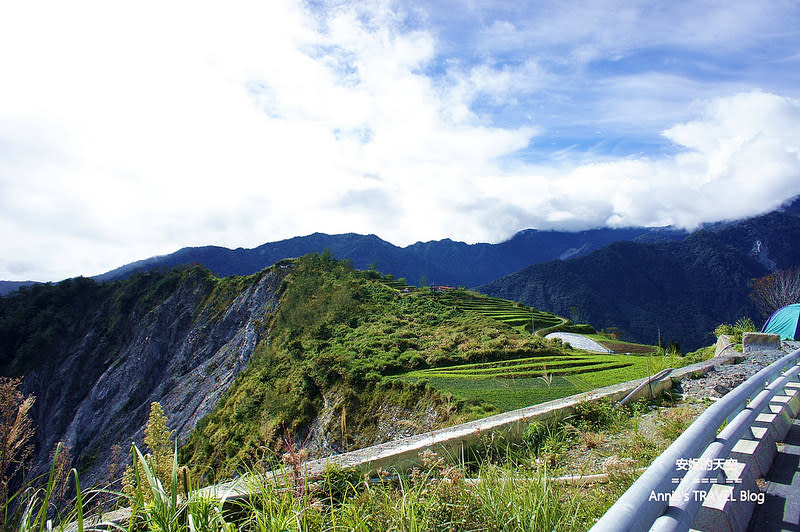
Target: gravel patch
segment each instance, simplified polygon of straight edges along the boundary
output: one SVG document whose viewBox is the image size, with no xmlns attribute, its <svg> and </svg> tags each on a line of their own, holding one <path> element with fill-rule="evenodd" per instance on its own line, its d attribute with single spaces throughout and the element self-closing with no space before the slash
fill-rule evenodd
<svg viewBox="0 0 800 532">
<path fill-rule="evenodd" d="M 774 350 L 750 353 L 736 357 L 732 363 L 717 363 L 705 376 L 695 379 L 685 378 L 673 389 L 686 400 L 718 399 L 759 371 L 800 347 L 800 342 L 784 342 L 781 350 Z"/>
</svg>

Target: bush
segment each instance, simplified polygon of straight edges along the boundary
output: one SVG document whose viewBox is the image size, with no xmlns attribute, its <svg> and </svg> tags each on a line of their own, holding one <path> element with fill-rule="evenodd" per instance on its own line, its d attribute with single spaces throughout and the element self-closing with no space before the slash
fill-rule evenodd
<svg viewBox="0 0 800 532">
<path fill-rule="evenodd" d="M 545 420 L 536 420 L 530 423 L 526 428 L 523 435 L 525 442 L 535 454 L 545 453 L 546 454 L 563 452 L 566 448 L 568 443 L 572 441 L 575 432 L 574 428 L 559 418 L 553 418 Z"/>
<path fill-rule="evenodd" d="M 744 332 L 757 332 L 758 330 L 752 320 L 748 317 L 740 317 L 733 325 L 727 324 L 720 324 L 714 331 L 715 336 L 718 338 L 722 335 L 727 335 L 731 337 L 732 342 L 737 343 L 742 343 L 742 336 Z"/>
<path fill-rule="evenodd" d="M 609 399 L 602 399 L 593 401 L 583 401 L 576 405 L 573 423 L 579 428 L 590 431 L 597 431 L 614 423 L 619 418 L 619 413 Z"/>
</svg>

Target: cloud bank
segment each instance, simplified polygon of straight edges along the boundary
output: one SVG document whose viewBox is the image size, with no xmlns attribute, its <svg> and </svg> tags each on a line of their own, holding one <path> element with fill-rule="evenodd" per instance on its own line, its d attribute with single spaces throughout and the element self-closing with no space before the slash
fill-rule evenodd
<svg viewBox="0 0 800 532">
<path fill-rule="evenodd" d="M 410 3 L 307 4 L 276 2 L 225 5 L 199 2 L 115 4 L 100 2 L 4 5 L 0 10 L 0 70 L 6 80 L 0 87 L 0 278 L 49 280 L 99 273 L 130 261 L 192 245 L 249 246 L 315 231 L 374 233 L 398 245 L 447 237 L 471 242 L 501 240 L 524 228 L 579 230 L 596 226 L 669 225 L 691 228 L 703 222 L 759 214 L 800 193 L 800 102 L 777 75 L 770 84 L 754 85 L 747 75 L 722 81 L 669 68 L 639 69 L 643 30 L 632 31 L 642 16 L 654 16 L 660 28 L 678 13 L 652 14 L 641 8 L 617 16 L 609 5 L 576 25 L 556 24 L 544 32 L 532 16 L 506 20 L 512 12 L 464 11 L 452 18 Z M 712 9 L 705 17 L 747 42 L 748 29 L 772 27 L 762 16 L 726 18 Z M 557 22 L 576 8 L 552 3 L 552 21 Z M 700 36 L 679 46 L 710 46 Z M 680 41 L 663 30 L 664 47 Z"/>
</svg>

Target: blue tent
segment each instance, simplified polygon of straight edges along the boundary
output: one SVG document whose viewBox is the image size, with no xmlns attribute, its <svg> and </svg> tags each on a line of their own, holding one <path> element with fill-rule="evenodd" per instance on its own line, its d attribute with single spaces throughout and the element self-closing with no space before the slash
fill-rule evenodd
<svg viewBox="0 0 800 532">
<path fill-rule="evenodd" d="M 778 310 L 772 314 L 763 327 L 762 332 L 767 333 L 778 334 L 784 340 L 796 340 L 800 339 L 800 304 L 792 304 Z"/>
</svg>

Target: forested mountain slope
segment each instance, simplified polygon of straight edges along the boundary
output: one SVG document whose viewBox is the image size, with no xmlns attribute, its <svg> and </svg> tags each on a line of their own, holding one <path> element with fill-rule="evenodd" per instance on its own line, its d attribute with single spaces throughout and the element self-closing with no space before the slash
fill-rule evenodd
<svg viewBox="0 0 800 532">
<path fill-rule="evenodd" d="M 473 287 L 485 283 L 529 265 L 559 258 L 579 257 L 616 241 L 631 240 L 677 240 L 686 236 L 686 232 L 666 229 L 628 228 L 624 229 L 600 229 L 578 232 L 567 232 L 526 230 L 499 244 L 468 244 L 447 239 L 427 242 L 420 242 L 404 247 L 398 247 L 373 235 L 346 234 L 330 235 L 319 233 L 265 244 L 252 249 L 230 249 L 213 246 L 185 248 L 166 256 L 151 258 L 124 266 L 97 277 L 100 280 L 123 278 L 134 272 L 196 263 L 206 267 L 219 276 L 250 274 L 269 266 L 280 259 L 329 250 L 339 259 L 350 259 L 356 268 L 365 269 L 374 264 L 380 272 L 405 278 L 412 284 L 433 284 Z"/>
<path fill-rule="evenodd" d="M 694 233 L 681 242 L 643 243 L 619 242 L 581 258 L 567 261 L 555 261 L 532 266 L 483 286 L 480 290 L 488 294 L 523 302 L 538 308 L 591 323 L 597 327 L 618 327 L 628 338 L 646 343 L 657 343 L 660 332 L 663 341 L 675 340 L 686 350 L 712 343 L 711 331 L 720 323 L 734 321 L 741 316 L 749 316 L 757 323 L 764 322 L 749 298 L 749 282 L 774 270 L 800 265 L 800 218 L 790 213 L 775 212 L 770 214 Z"/>
<path fill-rule="evenodd" d="M 83 478 L 91 484 L 104 482 L 114 443 L 127 450 L 133 439 L 140 441 L 151 401 L 161 401 L 179 438 L 184 439 L 202 416 L 210 412 L 223 392 L 246 365 L 256 345 L 266 333 L 265 324 L 276 308 L 278 289 L 285 273 L 277 267 L 246 278 L 217 279 L 204 269 L 192 268 L 163 273 L 141 274 L 121 283 L 101 284 L 83 277 L 52 285 L 35 285 L 0 299 L 0 372 L 5 376 L 23 376 L 23 391 L 37 396 L 32 415 L 37 428 L 35 462 L 40 472 L 59 440 L 70 446 Z"/>
</svg>

